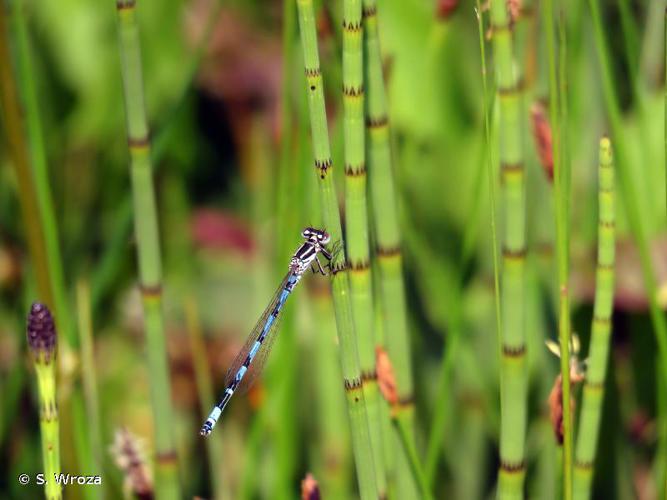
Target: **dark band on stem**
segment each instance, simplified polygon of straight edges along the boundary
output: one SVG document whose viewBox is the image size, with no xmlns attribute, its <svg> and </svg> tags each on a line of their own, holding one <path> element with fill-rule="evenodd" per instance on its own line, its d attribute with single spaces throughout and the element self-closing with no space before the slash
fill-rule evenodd
<svg viewBox="0 0 667 500">
<path fill-rule="evenodd" d="M 162 293 L 162 284 L 151 285 L 147 285 L 141 284 L 139 286 L 142 297 L 147 298 L 153 298 L 160 297 Z"/>
<path fill-rule="evenodd" d="M 332 168 L 333 163 L 331 158 L 328 158 L 322 161 L 316 159 L 315 164 L 316 168 L 320 171 L 320 178 L 323 179 L 326 175 L 328 171 Z"/>
<path fill-rule="evenodd" d="M 524 163 L 521 161 L 516 163 L 502 162 L 500 166 L 502 174 L 519 174 L 524 172 Z"/>
<path fill-rule="evenodd" d="M 360 21 L 354 22 L 346 22 L 344 19 L 342 25 L 343 26 L 343 30 L 349 32 L 353 33 L 360 32 L 362 29 L 362 25 Z"/>
<path fill-rule="evenodd" d="M 349 86 L 349 87 L 344 85 L 343 88 L 343 92 L 344 96 L 349 97 L 362 97 L 365 91 L 363 85 L 357 86 L 359 87 Z"/>
<path fill-rule="evenodd" d="M 369 7 L 364 7 L 362 11 L 362 17 L 365 19 L 376 16 L 377 12 L 377 5 L 373 5 Z"/>
<path fill-rule="evenodd" d="M 150 145 L 150 138 L 148 134 L 144 136 L 135 138 L 133 137 L 128 137 L 128 146 L 130 150 L 135 149 L 147 149 Z"/>
<path fill-rule="evenodd" d="M 366 126 L 371 129 L 377 129 L 387 127 L 389 122 L 387 114 L 376 118 L 370 117 L 366 118 Z"/>
<path fill-rule="evenodd" d="M 415 403 L 414 395 L 412 394 L 408 394 L 400 397 L 397 403 L 397 406 L 401 409 L 409 409 L 413 407 L 414 407 Z"/>
<path fill-rule="evenodd" d="M 134 8 L 136 4 L 135 0 L 119 0 L 116 2 L 116 6 L 117 10 L 127 10 L 132 9 Z"/>
<path fill-rule="evenodd" d="M 575 460 L 575 465 L 574 463 L 575 468 L 584 471 L 591 471 L 593 468 L 593 462 L 584 462 L 577 460 Z"/>
<path fill-rule="evenodd" d="M 593 323 L 602 326 L 608 326 L 612 323 L 609 317 L 605 317 L 595 316 L 593 318 Z"/>
<path fill-rule="evenodd" d="M 614 220 L 609 221 L 603 220 L 599 220 L 598 224 L 601 228 L 602 227 L 609 229 L 614 229 L 616 225 Z"/>
<path fill-rule="evenodd" d="M 346 262 L 344 260 L 333 265 L 331 269 L 331 274 L 335 276 L 337 274 L 346 270 L 348 266 Z"/>
<path fill-rule="evenodd" d="M 376 251 L 378 257 L 382 258 L 389 257 L 393 257 L 400 256 L 402 252 L 400 245 L 392 247 L 387 247 L 377 246 Z"/>
<path fill-rule="evenodd" d="M 352 262 L 350 263 L 350 267 L 352 271 L 360 272 L 361 271 L 366 271 L 371 268 L 370 267 L 370 262 L 367 260 L 359 260 L 361 261 Z"/>
<path fill-rule="evenodd" d="M 615 268 L 614 264 L 610 264 L 598 263 L 597 266 L 597 270 L 599 271 L 603 271 L 612 272 L 616 269 Z"/>
<path fill-rule="evenodd" d="M 518 346 L 511 346 L 503 343 L 502 350 L 503 356 L 511 358 L 519 358 L 525 356 L 526 352 L 526 347 L 524 343 Z"/>
<path fill-rule="evenodd" d="M 359 165 L 355 166 L 347 164 L 345 166 L 345 175 L 351 177 L 358 177 L 366 175 L 366 167 L 364 162 Z"/>
<path fill-rule="evenodd" d="M 604 388 L 604 382 L 594 382 L 587 380 L 584 385 L 584 389 L 595 392 L 599 392 L 603 390 Z"/>
<path fill-rule="evenodd" d="M 362 370 L 361 375 L 361 379 L 362 383 L 375 381 L 377 380 L 377 373 L 374 369 L 370 371 Z"/>
<path fill-rule="evenodd" d="M 156 454 L 156 460 L 158 464 L 164 465 L 177 464 L 177 453 L 173 450 L 170 450 L 162 452 Z"/>
<path fill-rule="evenodd" d="M 526 247 L 518 249 L 510 249 L 506 247 L 503 247 L 502 252 L 503 258 L 510 260 L 514 260 L 519 261 L 525 260 L 527 252 Z"/>
<path fill-rule="evenodd" d="M 344 387 L 346 392 L 349 392 L 361 389 L 362 385 L 362 381 L 361 378 L 356 377 L 352 379 L 344 379 Z"/>
<path fill-rule="evenodd" d="M 525 472 L 526 466 L 524 461 L 516 463 L 512 463 L 504 461 L 501 458 L 500 464 L 500 468 L 504 473 L 514 474 L 521 473 Z"/>
<path fill-rule="evenodd" d="M 321 70 L 319 67 L 313 68 L 307 68 L 306 66 L 305 71 L 305 75 L 308 77 L 317 77 L 321 75 Z"/>
</svg>

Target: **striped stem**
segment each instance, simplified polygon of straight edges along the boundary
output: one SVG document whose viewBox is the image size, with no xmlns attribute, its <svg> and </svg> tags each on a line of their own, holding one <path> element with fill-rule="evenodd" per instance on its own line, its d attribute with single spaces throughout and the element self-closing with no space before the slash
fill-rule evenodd
<svg viewBox="0 0 667 500">
<path fill-rule="evenodd" d="M 370 260 L 366 190 L 367 180 L 365 160 L 364 99 L 362 5 L 361 0 L 345 0 L 343 26 L 343 83 L 345 174 L 345 200 L 347 256 L 350 267 L 350 294 L 359 355 L 362 385 L 368 414 L 370 434 L 379 497 L 386 496 L 386 478 L 385 473 L 380 398 L 375 369 L 375 349 L 374 314 Z"/>
<path fill-rule="evenodd" d="M 525 177 L 521 133 L 522 120 L 521 116 L 522 102 L 520 83 L 513 55 L 512 27 L 505 0 L 492 0 L 490 9 L 497 92 L 499 104 L 499 157 L 502 175 L 505 217 L 501 295 L 502 318 L 500 383 L 501 406 L 500 461 L 498 497 L 502 499 L 522 499 L 525 470 L 526 400 L 527 384 L 524 304 L 525 300 L 524 274 L 526 250 L 525 237 Z"/>
<path fill-rule="evenodd" d="M 144 312 L 154 425 L 156 454 L 156 494 L 158 499 L 181 498 L 180 494 L 172 419 L 171 395 L 167 354 L 165 342 L 162 305 L 161 260 L 157 215 L 151 165 L 149 133 L 145 111 L 138 26 L 136 21 L 134 0 L 120 0 L 116 3 L 118 16 L 119 39 L 129 150 L 130 151 L 135 231 L 141 293 Z"/>
<path fill-rule="evenodd" d="M 591 498 L 591 488 L 597 443 L 602 412 L 604 389 L 611 333 L 611 317 L 614 293 L 615 241 L 615 194 L 611 142 L 606 136 L 600 141 L 599 174 L 598 186 L 599 190 L 598 251 L 594 311 L 586 376 L 576 449 L 574 477 L 574 498 L 582 500 Z"/>
<path fill-rule="evenodd" d="M 376 341 L 378 345 L 385 346 L 394 364 L 400 398 L 403 402 L 399 411 L 405 415 L 409 438 L 413 439 L 414 416 L 412 371 L 402 268 L 401 242 L 397 214 L 397 201 L 392 170 L 388 111 L 382 65 L 376 0 L 363 0 L 363 19 L 365 59 L 364 81 L 367 90 L 365 104 L 367 135 L 366 142 L 373 235 L 376 246 L 376 259 L 379 275 L 377 291 L 382 319 L 382 328 L 377 332 Z M 391 440 L 385 439 L 386 457 L 391 456 L 394 449 L 400 452 L 386 461 L 388 475 L 396 477 L 396 493 L 399 498 L 414 498 L 417 493 L 417 486 L 412 479 L 408 458 L 402 451 L 400 444 L 395 438 Z"/>
<path fill-rule="evenodd" d="M 331 280 L 335 314 L 341 351 L 342 372 L 346 394 L 351 427 L 352 441 L 357 471 L 357 478 L 362 499 L 378 498 L 365 399 L 362 388 L 360 367 L 349 293 L 349 276 L 346 270 L 346 264 L 339 211 L 333 178 L 332 164 L 324 99 L 323 80 L 320 67 L 314 12 L 312 0 L 297 0 L 297 6 L 306 78 L 306 89 L 309 106 L 314 159 L 317 174 L 324 227 L 330 233 L 332 241 L 340 241 L 342 247 L 331 263 L 333 271 Z"/>
<path fill-rule="evenodd" d="M 648 300 L 650 315 L 658 348 L 659 359 L 656 376 L 663 378 L 662 384 L 667 383 L 667 321 L 658 304 L 656 276 L 650 253 L 648 236 L 644 222 L 645 215 L 641 210 L 635 184 L 636 180 L 633 176 L 630 167 L 627 144 L 623 143 L 625 139 L 621 122 L 621 113 L 617 90 L 612 73 L 607 43 L 597 0 L 589 0 L 596 48 L 600 65 L 603 96 L 611 127 L 620 191 L 622 195 L 629 225 L 637 244 L 644 285 Z M 658 405 L 658 422 L 659 436 L 663 442 L 665 436 L 664 428 L 667 424 L 667 416 L 664 405 Z M 665 443 L 661 442 L 658 446 L 658 450 L 665 450 Z M 664 451 L 659 454 L 663 457 Z"/>
</svg>

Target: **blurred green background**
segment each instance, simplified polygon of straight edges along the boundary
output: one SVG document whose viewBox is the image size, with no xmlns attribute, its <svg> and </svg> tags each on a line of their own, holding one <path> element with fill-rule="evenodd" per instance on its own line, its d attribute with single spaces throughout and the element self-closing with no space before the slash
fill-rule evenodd
<svg viewBox="0 0 667 500">
<path fill-rule="evenodd" d="M 164 267 L 165 315 L 179 475 L 185 496 L 240 498 L 293 498 L 299 496 L 299 481 L 310 471 L 319 482 L 324 498 L 354 498 L 356 489 L 331 302 L 323 279 L 311 276 L 295 293 L 263 378 L 246 397 L 235 397 L 207 447 L 197 433 L 208 409 L 201 399 L 218 397 L 226 370 L 287 268 L 289 254 L 300 243 L 299 229 L 319 222 L 301 52 L 295 18 L 286 34 L 281 2 L 139 1 L 137 5 Z M 482 77 L 474 2 L 462 1 L 445 17 L 446 0 L 386 0 L 379 3 L 379 21 L 393 135 L 393 155 L 402 234 L 416 398 L 418 452 L 423 457 L 432 434 L 436 403 L 446 401 L 436 488 L 437 498 L 490 498 L 495 490 L 499 433 L 498 344 L 495 328 L 489 197 L 485 165 Z M 103 475 L 104 488 L 69 486 L 65 498 L 122 498 L 127 480 L 109 450 L 118 429 L 126 428 L 143 441 L 147 466 L 152 467 L 152 422 L 132 219 L 131 197 L 115 2 L 4 0 L 5 43 L 15 59 L 0 62 L 15 68 L 22 22 L 27 39 L 57 221 L 69 309 L 74 324 L 90 300 L 100 418 L 99 433 L 94 430 L 82 398 L 82 372 L 77 337 L 60 356 L 59 390 L 63 472 Z M 657 442 L 656 348 L 635 245 L 628 231 L 623 198 L 619 196 L 616 294 L 611 355 L 594 488 L 596 498 L 655 498 L 654 472 Z M 517 23 L 516 40 L 523 73 L 528 220 L 527 330 L 530 373 L 527 491 L 529 498 L 558 498 L 558 456 L 546 404 L 559 364 L 544 347 L 544 339 L 556 338 L 555 229 L 551 187 L 538 160 L 530 125 L 529 104 L 548 98 L 546 51 L 539 3 L 526 1 Z M 664 169 L 663 100 L 664 73 L 663 2 L 655 0 L 601 1 L 623 113 L 623 133 L 644 224 L 650 240 L 663 308 L 667 307 L 667 248 Z M 0 497 L 39 499 L 41 486 L 21 486 L 15 478 L 24 472 L 34 476 L 42 468 L 36 386 L 25 340 L 25 316 L 36 295 L 33 267 L 26 251 L 26 229 L 34 222 L 22 216 L 9 147 L 0 148 Z M 560 3 L 568 33 L 568 100 L 567 145 L 572 168 L 571 224 L 572 318 L 586 354 L 592 317 L 597 219 L 597 155 L 599 138 L 608 131 L 589 11 L 584 2 L 569 0 Z M 321 54 L 335 165 L 343 165 L 341 42 L 341 1 L 316 3 Z M 441 365 L 456 336 L 456 355 L 444 378 Z M 196 377 L 197 368 L 212 380 L 213 394 Z M 201 334 L 204 349 L 193 357 L 192 345 Z M 281 129 L 283 114 L 291 115 L 292 128 Z M 334 171 L 342 200 L 342 167 Z"/>
</svg>

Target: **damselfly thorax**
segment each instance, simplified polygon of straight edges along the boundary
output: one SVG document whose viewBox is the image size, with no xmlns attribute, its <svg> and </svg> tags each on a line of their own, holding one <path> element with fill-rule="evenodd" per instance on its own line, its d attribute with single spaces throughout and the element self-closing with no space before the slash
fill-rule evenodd
<svg viewBox="0 0 667 500">
<path fill-rule="evenodd" d="M 323 255 L 328 261 L 332 261 L 332 254 L 324 247 L 330 240 L 330 236 L 326 231 L 308 227 L 302 231 L 302 235 L 305 240 L 297 249 L 290 260 L 288 272 L 254 328 L 248 336 L 245 344 L 230 367 L 225 380 L 225 390 L 222 398 L 212 411 L 200 431 L 201 435 L 206 436 L 210 433 L 233 395 L 238 390 L 250 387 L 262 368 L 278 331 L 282 310 L 289 296 L 305 272 L 309 269 L 324 275 L 328 274 L 322 266 L 318 258 L 319 253 Z"/>
</svg>

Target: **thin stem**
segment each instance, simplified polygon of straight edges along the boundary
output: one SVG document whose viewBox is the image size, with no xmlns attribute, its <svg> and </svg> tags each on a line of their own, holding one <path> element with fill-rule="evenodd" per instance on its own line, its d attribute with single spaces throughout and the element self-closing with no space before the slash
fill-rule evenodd
<svg viewBox="0 0 667 500">
<path fill-rule="evenodd" d="M 27 244 L 31 262 L 34 268 L 37 285 L 37 291 L 41 301 L 52 307 L 54 306 L 53 289 L 45 241 L 45 232 L 40 212 L 33 173 L 30 165 L 29 148 L 24 131 L 23 113 L 20 107 L 20 100 L 12 64 L 11 52 L 9 46 L 9 34 L 7 20 L 7 6 L 5 2 L 0 8 L 0 73 L 0 95 L 3 123 L 8 145 L 9 153 L 18 183 L 18 193 L 26 234 Z"/>
<path fill-rule="evenodd" d="M 156 494 L 159 499 L 180 498 L 180 494 L 172 419 L 171 394 L 168 363 L 163 322 L 161 260 L 157 214 L 151 164 L 149 132 L 145 110 L 138 25 L 136 21 L 134 0 L 118 0 L 117 7 L 119 26 L 119 44 L 125 101 L 128 141 L 130 151 L 135 230 L 140 283 L 144 311 L 154 424 L 156 455 Z"/>
<path fill-rule="evenodd" d="M 210 368 L 206 353 L 206 348 L 204 343 L 197 304 L 193 296 L 189 295 L 185 298 L 184 308 L 187 331 L 189 335 L 190 347 L 201 414 L 205 416 L 214 403 L 213 388 L 210 373 Z M 210 473 L 213 486 L 214 498 L 220 500 L 227 497 L 222 475 L 224 470 L 223 449 L 220 441 L 223 433 L 215 433 L 215 436 L 210 436 L 205 440 L 209 463 Z"/>
<path fill-rule="evenodd" d="M 331 282 L 335 313 L 341 352 L 342 373 L 346 392 L 351 428 L 352 440 L 361 499 L 378 498 L 365 399 L 363 394 L 355 328 L 349 294 L 349 277 L 346 267 L 346 259 L 341 227 L 339 210 L 333 180 L 333 163 L 331 157 L 324 97 L 323 81 L 320 65 L 314 12 L 312 0 L 297 0 L 297 6 L 306 78 L 306 90 L 308 97 L 314 158 L 319 188 L 323 222 L 333 241 L 340 241 L 341 249 L 334 258 L 331 264 L 333 270 Z"/>
<path fill-rule="evenodd" d="M 44 234 L 46 258 L 48 263 L 48 270 L 53 289 L 54 304 L 52 308 L 59 330 L 64 336 L 69 346 L 76 345 L 75 332 L 70 322 L 70 312 L 66 292 L 56 217 L 50 187 L 50 181 L 42 128 L 39 105 L 32 62 L 30 42 L 24 15 L 24 1 L 18 0 L 13 6 L 13 15 L 17 45 L 17 70 L 21 85 L 22 100 L 25 106 L 25 122 L 32 170 L 34 178 L 34 188 Z"/>
<path fill-rule="evenodd" d="M 563 75 L 565 71 L 565 54 L 563 44 L 559 44 L 560 63 L 557 68 L 553 12 L 553 0 L 547 0 L 545 7 L 545 26 L 549 56 L 549 74 L 550 114 L 553 138 L 554 188 L 554 200 L 556 215 L 557 261 L 557 277 L 559 289 L 559 332 L 562 393 L 563 424 L 563 497 L 567 500 L 572 499 L 572 421 L 570 401 L 570 323 L 569 300 L 569 263 L 568 208 L 569 202 L 568 179 L 568 170 L 565 159 L 565 151 L 562 130 L 566 130 L 566 123 L 561 129 L 561 121 L 565 114 L 564 88 L 560 88 L 564 81 Z M 563 24 L 561 19 L 560 25 L 561 29 Z M 562 43 L 562 32 L 560 38 Z"/>
<path fill-rule="evenodd" d="M 490 9 L 499 114 L 500 160 L 504 195 L 505 229 L 503 248 L 503 278 L 501 284 L 501 304 L 502 310 L 500 387 L 501 399 L 500 465 L 498 494 L 501 499 L 523 499 L 523 486 L 525 475 L 525 443 L 527 410 L 526 406 L 527 384 L 525 327 L 525 266 L 526 254 L 525 231 L 525 173 L 523 159 L 521 126 L 522 122 L 522 95 L 517 67 L 515 63 L 512 35 L 512 27 L 505 0 L 492 0 Z"/>
<path fill-rule="evenodd" d="M 90 438 L 91 455 L 94 463 L 93 471 L 102 471 L 102 459 L 104 451 L 102 443 L 102 437 L 99 408 L 99 400 L 97 386 L 96 366 L 94 352 L 93 330 L 90 305 L 90 290 L 87 282 L 82 280 L 77 283 L 77 299 L 78 327 L 81 359 L 82 381 L 85 401 L 86 417 L 89 428 L 88 434 Z M 103 491 L 91 492 L 97 498 L 103 497 Z"/>
<path fill-rule="evenodd" d="M 433 497 L 431 493 L 421 464 L 419 460 L 414 441 L 411 436 L 411 422 L 406 421 L 406 414 L 397 414 L 392 417 L 392 422 L 396 431 L 405 454 L 408 459 L 408 462 L 416 484 L 418 485 L 421 498 L 425 500 L 431 500 Z"/>
<path fill-rule="evenodd" d="M 607 137 L 600 140 L 598 192 L 599 205 L 597 263 L 594 311 L 590 344 L 577 442 L 574 481 L 574 499 L 583 500 L 591 498 L 591 488 L 604 394 L 604 388 L 611 335 L 611 317 L 614 295 L 615 239 L 615 193 L 611 143 Z"/>
</svg>

